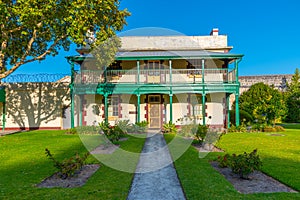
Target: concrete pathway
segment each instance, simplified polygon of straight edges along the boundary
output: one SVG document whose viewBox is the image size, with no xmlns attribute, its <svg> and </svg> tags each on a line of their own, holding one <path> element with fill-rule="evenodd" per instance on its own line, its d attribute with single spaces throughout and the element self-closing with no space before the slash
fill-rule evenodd
<svg viewBox="0 0 300 200">
<path fill-rule="evenodd" d="M 140 158 L 127 200 L 185 200 L 185 197 L 179 181 L 168 149 L 165 141 L 162 134 L 154 134 L 148 133 L 146 141 Z"/>
</svg>

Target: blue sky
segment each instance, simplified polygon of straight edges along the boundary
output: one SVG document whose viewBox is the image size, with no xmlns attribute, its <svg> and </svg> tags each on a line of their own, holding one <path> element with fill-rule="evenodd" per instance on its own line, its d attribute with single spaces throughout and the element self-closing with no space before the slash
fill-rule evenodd
<svg viewBox="0 0 300 200">
<path fill-rule="evenodd" d="M 126 31 L 138 28 L 149 27 L 154 27 L 170 29 L 186 35 L 208 35 L 212 28 L 219 28 L 220 34 L 228 35 L 228 39 L 229 45 L 234 47 L 231 52 L 245 55 L 240 65 L 240 75 L 282 74 L 293 74 L 296 68 L 300 68 L 300 14 L 299 10 L 300 6 L 300 1 L 296 0 L 278 0 L 274 1 L 268 0 L 254 0 L 250 1 L 236 0 L 189 0 L 185 1 L 179 0 L 124 0 L 120 2 L 122 8 L 126 8 L 133 14 L 127 18 L 128 25 L 123 30 Z M 22 66 L 15 73 L 69 73 L 69 66 L 64 57 L 68 55 L 76 55 L 75 46 L 68 52 L 61 52 L 60 55 L 53 58 L 49 57 L 40 63 L 32 63 Z"/>
</svg>

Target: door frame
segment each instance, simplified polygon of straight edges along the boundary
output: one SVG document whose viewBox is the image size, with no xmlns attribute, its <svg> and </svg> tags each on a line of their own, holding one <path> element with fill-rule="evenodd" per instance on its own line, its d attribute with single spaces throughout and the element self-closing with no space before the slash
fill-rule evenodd
<svg viewBox="0 0 300 200">
<path fill-rule="evenodd" d="M 147 126 L 150 128 L 156 129 L 160 129 L 162 125 L 162 116 L 161 114 L 162 110 L 161 105 L 162 101 L 162 97 L 161 94 L 149 94 L 147 97 L 148 107 L 148 111 L 147 116 L 149 125 Z M 151 126 L 151 118 L 150 111 L 151 105 L 154 105 L 152 104 L 157 104 L 159 109 L 158 114 L 158 116 L 157 114 L 159 120 L 157 121 L 159 122 L 158 126 L 152 127 Z M 159 97 L 157 101 L 150 101 L 151 96 L 152 97 Z"/>
</svg>

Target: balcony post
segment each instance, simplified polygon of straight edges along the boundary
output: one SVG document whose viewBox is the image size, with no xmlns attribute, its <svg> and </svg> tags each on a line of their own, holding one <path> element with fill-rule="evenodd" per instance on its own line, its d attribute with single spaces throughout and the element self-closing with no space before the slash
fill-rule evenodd
<svg viewBox="0 0 300 200">
<path fill-rule="evenodd" d="M 230 94 L 228 93 L 226 93 L 226 107 L 227 117 L 226 115 L 227 119 L 227 128 L 230 128 L 230 108 L 229 110 L 230 104 Z"/>
<path fill-rule="evenodd" d="M 74 96 L 75 98 L 74 91 L 74 77 L 75 73 L 74 66 L 74 62 L 71 62 L 71 82 L 69 86 L 70 87 L 70 91 L 71 105 L 71 128 L 74 128 Z"/>
<path fill-rule="evenodd" d="M 202 95 L 202 118 L 203 122 L 202 120 L 203 125 L 206 125 L 206 121 L 205 123 L 206 118 L 206 114 L 205 110 L 206 106 L 206 95 L 204 92 Z"/>
<path fill-rule="evenodd" d="M 140 62 L 141 61 L 137 60 L 137 82 L 139 85 L 140 81 Z"/>
<path fill-rule="evenodd" d="M 104 109 L 105 123 L 108 123 L 108 95 L 106 92 L 104 95 Z"/>
<path fill-rule="evenodd" d="M 204 72 L 205 65 L 205 61 L 206 60 L 202 59 L 202 78 L 203 90 L 204 88 L 204 81 L 205 81 L 204 77 L 205 73 Z M 204 93 L 204 90 L 203 91 Z"/>
<path fill-rule="evenodd" d="M 172 93 L 169 94 L 170 108 L 170 120 L 169 120 L 172 124 L 173 122 L 173 105 L 172 107 L 173 101 L 173 97 L 172 99 L 173 95 Z"/>
<path fill-rule="evenodd" d="M 137 94 L 137 122 L 140 122 L 140 94 Z"/>
<path fill-rule="evenodd" d="M 82 111 L 83 107 L 82 104 L 83 100 L 81 99 L 83 99 L 83 95 L 79 95 L 80 102 L 79 105 L 79 126 L 82 126 Z"/>
<path fill-rule="evenodd" d="M 235 97 L 235 107 L 236 111 L 235 109 L 236 119 L 236 126 L 239 126 L 240 125 L 240 121 L 239 106 L 239 94 L 240 93 L 236 92 Z"/>
<path fill-rule="evenodd" d="M 3 111 L 2 116 L 2 130 L 4 131 L 5 130 L 6 122 L 6 101 L 5 103 L 6 99 L 5 98 L 3 104 L 2 102 L 3 109 L 2 113 Z"/>
<path fill-rule="evenodd" d="M 171 85 L 172 83 L 172 60 L 169 60 L 169 76 L 170 74 L 169 79 Z"/>
</svg>

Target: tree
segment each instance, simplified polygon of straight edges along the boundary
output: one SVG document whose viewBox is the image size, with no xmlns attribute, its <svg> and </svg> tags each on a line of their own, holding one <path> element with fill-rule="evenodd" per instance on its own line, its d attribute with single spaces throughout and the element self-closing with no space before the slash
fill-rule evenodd
<svg viewBox="0 0 300 200">
<path fill-rule="evenodd" d="M 274 123 L 278 120 L 285 116 L 287 110 L 285 106 L 283 95 L 277 90 L 263 83 L 257 83 L 252 85 L 249 90 L 243 93 L 240 97 L 239 101 L 240 109 L 245 111 L 252 115 L 254 119 L 256 119 L 261 123 L 268 123 L 272 122 Z"/>
<path fill-rule="evenodd" d="M 295 71 L 295 73 L 293 76 L 290 84 L 288 84 L 288 90 L 286 96 L 286 105 L 288 109 L 288 115 L 287 113 L 286 121 L 291 122 L 300 122 L 300 73 L 298 67 Z"/>
<path fill-rule="evenodd" d="M 99 45 L 109 38 L 114 36 L 116 31 L 120 31 L 126 23 L 125 18 L 131 14 L 126 9 L 122 10 L 119 9 L 119 0 L 27 0 L 0 0 L 0 28 L 1 32 L 0 43 L 1 47 L 0 52 L 0 79 L 4 78 L 13 72 L 22 65 L 30 62 L 43 60 L 49 55 L 55 56 L 61 48 L 68 50 L 72 42 L 78 45 L 83 46 L 87 45 L 91 37 L 96 37 L 90 44 L 91 49 Z"/>
</svg>

